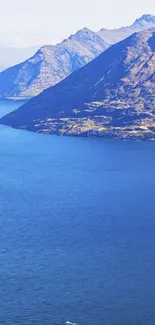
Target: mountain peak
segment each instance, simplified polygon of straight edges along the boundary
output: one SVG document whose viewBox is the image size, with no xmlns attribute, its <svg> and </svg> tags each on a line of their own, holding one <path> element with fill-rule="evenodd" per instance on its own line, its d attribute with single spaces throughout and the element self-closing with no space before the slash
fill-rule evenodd
<svg viewBox="0 0 155 325">
<path fill-rule="evenodd" d="M 77 38 L 79 39 L 84 38 L 88 38 L 92 37 L 95 33 L 91 30 L 86 27 L 85 27 L 81 29 L 76 32 L 77 33 L 72 35 L 68 38 L 71 39 Z"/>
<path fill-rule="evenodd" d="M 87 44 L 91 43 L 96 44 L 94 43 L 101 44 L 99 45 L 105 48 L 105 49 L 109 47 L 109 43 L 107 42 L 95 32 L 85 27 L 84 28 L 77 31 L 76 34 L 71 35 L 66 41 L 68 41 L 68 40 L 73 42 L 77 42 L 83 44 Z M 94 48 L 94 45 L 93 46 Z"/>
<path fill-rule="evenodd" d="M 81 29 L 77 32 L 89 33 L 93 33 L 93 31 L 86 27 L 85 27 Z"/>
<path fill-rule="evenodd" d="M 155 27 L 155 16 L 154 16 L 150 14 L 144 14 L 139 18 L 135 20 L 135 21 L 132 25 L 124 27 L 122 27 L 118 29 L 101 29 L 98 33 L 105 41 L 112 45 L 113 44 L 115 44 L 124 39 L 128 37 L 134 33 L 139 32 L 143 30 Z"/>
<path fill-rule="evenodd" d="M 123 138 L 150 139 L 155 140 L 155 120 L 154 105 L 155 81 L 154 77 L 155 27 L 154 27 L 131 36 L 111 47 L 94 60 L 75 72 L 55 86 L 49 88 L 17 110 L 1 119 L 0 123 L 17 128 L 25 129 L 37 132 L 70 135 L 93 135 Z"/>
<path fill-rule="evenodd" d="M 155 23 L 155 16 L 154 16 L 150 14 L 145 14 L 143 15 L 139 18 L 135 20 L 134 24 L 133 24 L 134 26 L 138 24 L 142 25 L 147 24 L 154 25 Z"/>
<path fill-rule="evenodd" d="M 73 35 L 56 45 L 46 45 L 40 48 L 34 56 L 15 67 L 10 68 L 10 70 L 3 71 L 0 75 L 0 97 L 31 97 L 36 95 L 45 89 L 56 84 L 57 83 L 68 76 L 72 72 L 80 68 L 96 57 L 110 46 L 96 33 L 86 28 L 84 28 Z"/>
</svg>

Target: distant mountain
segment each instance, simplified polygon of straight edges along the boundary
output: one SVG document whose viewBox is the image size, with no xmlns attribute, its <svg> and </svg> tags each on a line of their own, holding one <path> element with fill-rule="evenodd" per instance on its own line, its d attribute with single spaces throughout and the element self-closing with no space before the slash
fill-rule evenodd
<svg viewBox="0 0 155 325">
<path fill-rule="evenodd" d="M 84 65 L 93 59 L 110 46 L 100 37 L 100 36 L 88 29 L 84 28 L 61 43 L 55 46 L 49 45 L 50 46 L 45 46 L 38 50 L 34 56 L 22 63 L 6 70 L 0 73 L 0 97 L 4 98 L 7 97 L 32 97 L 38 94 L 43 90 L 57 83 L 66 77 L 71 73 Z"/>
<path fill-rule="evenodd" d="M 120 138 L 155 139 L 155 27 L 135 34 L 117 44 L 112 46 L 98 57 L 80 69 L 58 84 L 46 90 L 39 95 L 28 102 L 16 111 L 6 116 L 0 120 L 0 123 L 17 128 L 25 129 L 37 132 L 67 135 L 92 135 L 113 137 Z"/>
<path fill-rule="evenodd" d="M 114 44 L 128 37 L 134 33 L 137 32 L 153 27 L 155 27 L 155 16 L 149 14 L 145 14 L 147 15 L 144 15 L 138 19 L 130 26 L 124 27 L 117 29 L 110 29 L 112 30 L 104 29 L 104 28 L 99 31 L 98 34 L 100 36 L 109 43 L 112 44 Z"/>
<path fill-rule="evenodd" d="M 30 47 L 26 48 L 16 48 L 0 46 L 0 71 L 7 69 L 7 68 L 15 65 L 22 62 L 23 61 L 34 55 L 39 48 L 39 46 Z"/>
</svg>

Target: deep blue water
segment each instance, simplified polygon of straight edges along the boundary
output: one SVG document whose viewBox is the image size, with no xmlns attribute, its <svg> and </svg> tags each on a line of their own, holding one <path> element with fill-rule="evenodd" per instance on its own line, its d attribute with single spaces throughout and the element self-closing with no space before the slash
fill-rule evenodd
<svg viewBox="0 0 155 325">
<path fill-rule="evenodd" d="M 75 138 L 41 135 L 0 126 L 0 324 L 7 325 L 44 325 L 63 324 L 67 321 L 75 322 L 81 325 L 155 325 L 155 143 L 130 141 L 120 141 L 101 139 Z M 2 102 L 0 108 L 7 111 L 12 110 L 11 103 Z"/>
</svg>

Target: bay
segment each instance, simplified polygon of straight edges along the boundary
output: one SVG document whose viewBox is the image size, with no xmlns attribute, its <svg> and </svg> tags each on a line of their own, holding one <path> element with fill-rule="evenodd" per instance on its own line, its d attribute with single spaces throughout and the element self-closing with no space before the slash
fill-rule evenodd
<svg viewBox="0 0 155 325">
<path fill-rule="evenodd" d="M 155 210 L 155 143 L 151 142 L 123 141 L 105 139 L 62 137 L 38 134 L 13 129 L 0 125 L 0 295 L 0 311 L 1 325 L 44 325 L 63 324 L 67 321 L 75 322 L 80 325 L 154 325 L 155 321 Z M 19 106 L 18 102 L 0 102 L 0 111 L 1 116 Z"/>
</svg>

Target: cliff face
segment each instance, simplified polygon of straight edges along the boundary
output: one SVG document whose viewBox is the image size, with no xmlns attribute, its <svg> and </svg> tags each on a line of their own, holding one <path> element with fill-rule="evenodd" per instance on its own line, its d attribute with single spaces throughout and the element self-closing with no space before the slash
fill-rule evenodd
<svg viewBox="0 0 155 325">
<path fill-rule="evenodd" d="M 7 125 L 17 128 L 22 128 L 38 132 L 62 134 L 75 135 L 90 135 L 107 136 L 123 138 L 127 137 L 148 139 L 155 139 L 155 28 L 153 28 L 133 35 L 121 42 L 111 47 L 94 60 L 55 86 L 48 89 L 38 96 L 27 103 L 16 111 L 3 118 L 0 122 Z"/>
<path fill-rule="evenodd" d="M 86 64 L 108 48 L 109 46 L 100 36 L 88 29 L 84 28 L 61 43 L 55 46 L 50 46 L 52 45 L 42 47 L 33 57 L 20 64 L 10 68 L 0 73 L 0 97 L 4 98 L 7 97 L 31 97 L 35 96 L 45 89 L 57 83 L 79 68 Z"/>
</svg>

